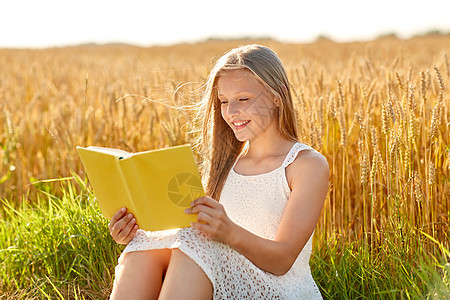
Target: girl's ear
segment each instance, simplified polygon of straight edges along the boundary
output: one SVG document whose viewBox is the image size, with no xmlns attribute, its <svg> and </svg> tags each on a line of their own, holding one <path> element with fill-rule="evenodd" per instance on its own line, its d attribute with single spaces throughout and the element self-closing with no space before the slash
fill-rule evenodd
<svg viewBox="0 0 450 300">
<path fill-rule="evenodd" d="M 279 98 L 278 97 L 274 95 L 273 97 L 273 101 L 277 108 L 278 107 L 280 106 L 280 102 L 281 102 Z"/>
<path fill-rule="evenodd" d="M 281 87 L 285 95 L 289 94 L 288 93 L 288 90 L 285 84 L 281 84 Z M 274 102 L 277 106 L 278 108 L 280 105 L 281 101 L 282 100 L 276 97 L 274 97 Z"/>
</svg>

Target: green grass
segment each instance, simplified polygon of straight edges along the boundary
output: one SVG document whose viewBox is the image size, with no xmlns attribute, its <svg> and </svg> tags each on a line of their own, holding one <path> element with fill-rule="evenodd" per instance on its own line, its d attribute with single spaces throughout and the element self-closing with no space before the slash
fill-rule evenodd
<svg viewBox="0 0 450 300">
<path fill-rule="evenodd" d="M 422 256 L 416 255 L 412 258 L 401 254 L 396 247 L 387 247 L 371 254 L 359 240 L 348 245 L 330 241 L 327 245 L 315 251 L 311 261 L 313 275 L 325 299 L 448 299 L 450 295 L 450 264 L 443 259 L 436 259 L 430 256 Z M 417 253 L 424 253 L 418 250 Z"/>
<path fill-rule="evenodd" d="M 108 297 L 112 284 L 114 269 L 123 246 L 117 245 L 109 235 L 106 221 L 101 215 L 97 205 L 94 201 L 92 191 L 86 187 L 86 182 L 76 176 L 72 178 L 59 180 L 61 188 L 57 197 L 50 193 L 48 186 L 55 186 L 55 181 L 36 183 L 41 192 L 39 199 L 29 204 L 25 198 L 21 205 L 13 204 L 18 201 L 2 200 L 0 228 L 0 299 L 46 299 L 104 299 Z M 362 239 L 349 244 L 336 237 L 323 243 L 316 245 L 311 261 L 313 275 L 325 299 L 444 299 L 450 295 L 450 264 L 443 259 L 430 256 L 420 245 L 420 241 L 427 237 L 418 230 L 410 228 L 408 238 L 417 241 L 415 249 L 405 248 L 393 242 L 396 238 L 385 235 L 385 241 L 379 249 L 371 252 Z M 449 254 L 448 249 L 441 247 L 442 257 Z M 439 248 L 441 243 L 434 241 Z"/>
<path fill-rule="evenodd" d="M 14 207 L 13 202 L 3 200 L 2 219 L 0 225 L 0 288 L 3 292 L 3 296 L 14 298 L 59 298 L 63 299 L 72 298 L 102 299 L 107 297 L 111 287 L 114 270 L 117 260 L 122 248 L 110 238 L 107 226 L 107 222 L 102 216 L 97 206 L 94 202 L 92 192 L 86 189 L 86 183 L 74 176 L 74 180 L 69 180 L 62 182 L 61 197 L 57 198 L 45 190 L 45 184 L 41 187 L 43 191 L 42 196 L 32 204 L 27 204 L 26 198 L 20 207 Z"/>
</svg>

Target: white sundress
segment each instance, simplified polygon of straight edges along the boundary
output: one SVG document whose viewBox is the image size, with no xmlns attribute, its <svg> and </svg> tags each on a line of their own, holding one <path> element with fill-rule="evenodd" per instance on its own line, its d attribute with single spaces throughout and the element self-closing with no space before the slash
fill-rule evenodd
<svg viewBox="0 0 450 300">
<path fill-rule="evenodd" d="M 119 258 L 119 264 L 125 253 L 136 251 L 143 251 L 155 249 L 170 249 L 177 248 L 196 262 L 205 273 L 213 285 L 214 293 L 213 299 L 322 299 L 321 295 L 311 274 L 309 263 L 312 247 L 312 234 L 290 270 L 284 276 L 277 276 L 260 269 L 244 256 L 225 244 L 213 240 L 207 236 L 192 228 L 178 229 L 152 232 L 139 229 L 135 236 L 128 244 Z M 268 239 L 273 239 L 275 235 L 285 209 L 290 192 L 286 177 L 285 168 L 294 161 L 300 151 L 305 150 L 315 150 L 301 143 L 295 143 L 291 149 L 280 167 L 266 173 L 255 175 L 242 175 L 235 172 L 234 167 L 239 157 L 231 169 L 221 194 L 219 201 L 224 207 L 228 216 L 232 221 L 255 234 Z"/>
</svg>

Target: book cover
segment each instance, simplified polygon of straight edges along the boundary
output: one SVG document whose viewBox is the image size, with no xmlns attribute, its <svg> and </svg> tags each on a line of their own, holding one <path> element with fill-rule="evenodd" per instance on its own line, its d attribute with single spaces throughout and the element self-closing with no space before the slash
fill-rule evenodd
<svg viewBox="0 0 450 300">
<path fill-rule="evenodd" d="M 196 215 L 187 215 L 184 211 L 194 199 L 205 195 L 198 170 L 190 145 L 184 145 L 136 153 L 130 153 L 118 149 L 98 147 L 76 147 L 103 215 L 109 219 L 122 207 L 126 207 L 135 216 L 138 226 L 142 229 L 150 231 L 162 230 L 185 227 L 189 227 L 191 222 L 196 222 Z"/>
</svg>

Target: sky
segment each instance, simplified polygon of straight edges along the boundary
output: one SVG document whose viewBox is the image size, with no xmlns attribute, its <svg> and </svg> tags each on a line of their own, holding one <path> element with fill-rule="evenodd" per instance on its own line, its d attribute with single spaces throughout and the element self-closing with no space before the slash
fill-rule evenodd
<svg viewBox="0 0 450 300">
<path fill-rule="evenodd" d="M 228 38 L 251 37 L 271 37 L 281 41 L 306 43 L 314 41 L 319 35 L 326 36 L 338 42 L 369 40 L 381 35 L 394 33 L 401 38 L 405 38 L 435 30 L 450 34 L 450 0 L 358 0 L 271 0 L 247 0 L 184 0 L 120 0 L 0 0 L 0 48 L 35 48 L 56 47 L 89 43 L 128 43 L 142 46 L 165 45 L 183 42 L 197 42 L 211 37 Z"/>
</svg>

